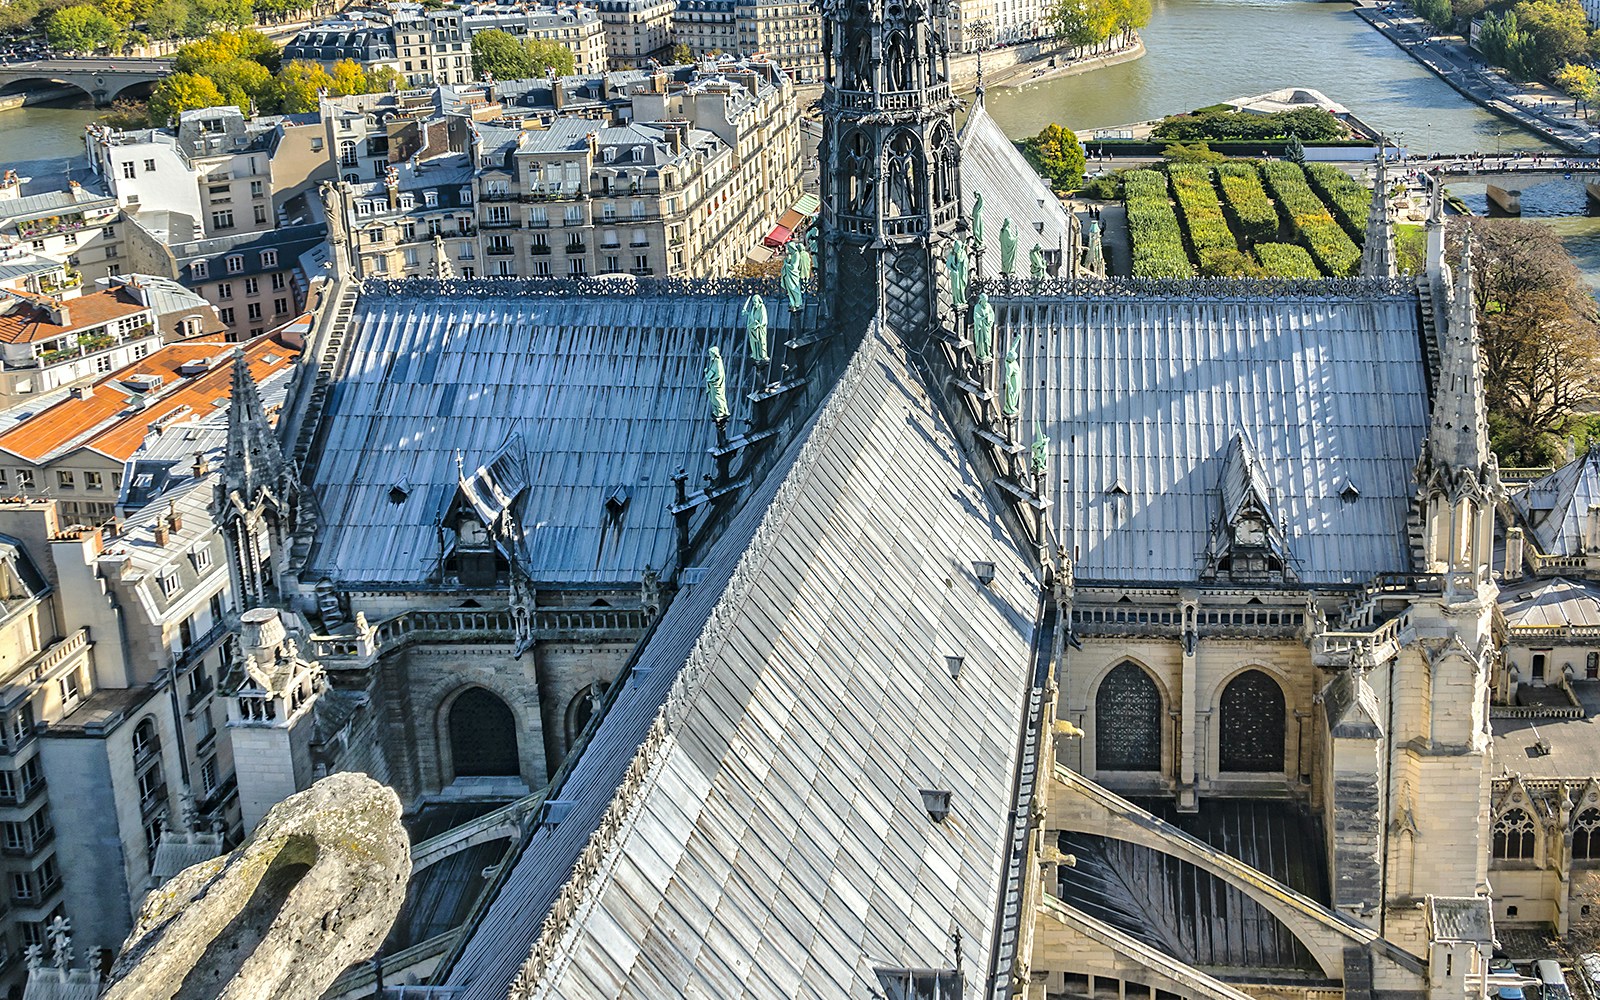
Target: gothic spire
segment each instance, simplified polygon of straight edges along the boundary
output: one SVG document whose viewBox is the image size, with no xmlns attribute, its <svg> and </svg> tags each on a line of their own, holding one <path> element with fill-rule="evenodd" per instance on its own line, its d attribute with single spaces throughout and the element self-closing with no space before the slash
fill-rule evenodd
<svg viewBox="0 0 1600 1000">
<path fill-rule="evenodd" d="M 1381 149 L 1376 162 L 1376 175 L 1361 261 L 1361 274 L 1365 277 L 1392 278 L 1397 275 L 1397 271 L 1388 206 L 1388 182 L 1386 157 Z"/>
<path fill-rule="evenodd" d="M 244 351 L 236 348 L 233 357 L 233 373 L 228 421 L 227 447 L 224 462 L 224 488 L 248 504 L 262 488 L 277 491 L 283 475 L 285 464 L 280 445 L 267 417 Z"/>
<path fill-rule="evenodd" d="M 1472 266 L 1471 234 L 1463 242 L 1462 257 L 1453 274 L 1453 286 L 1449 291 L 1447 316 L 1439 332 L 1440 364 L 1426 453 L 1433 477 L 1442 477 L 1452 490 L 1460 485 L 1481 483 L 1496 475 L 1488 435 L 1481 349 L 1477 325 Z"/>
</svg>

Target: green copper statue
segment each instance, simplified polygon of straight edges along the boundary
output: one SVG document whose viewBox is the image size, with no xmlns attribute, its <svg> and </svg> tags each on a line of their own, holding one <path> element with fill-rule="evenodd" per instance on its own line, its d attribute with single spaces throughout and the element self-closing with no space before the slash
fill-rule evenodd
<svg viewBox="0 0 1600 1000">
<path fill-rule="evenodd" d="M 794 248 L 794 252 L 797 259 L 799 272 L 802 282 L 811 280 L 814 273 L 814 265 L 812 253 L 806 245 L 796 240 L 792 240 L 789 245 Z"/>
<path fill-rule="evenodd" d="M 713 346 L 708 349 L 708 360 L 704 375 L 706 392 L 714 420 L 720 422 L 726 420 L 730 414 L 726 398 L 724 364 L 718 347 Z"/>
<path fill-rule="evenodd" d="M 1033 475 L 1042 477 L 1048 468 L 1048 451 L 1050 440 L 1035 421 L 1036 436 L 1031 447 L 1030 464 Z"/>
<path fill-rule="evenodd" d="M 971 214 L 971 229 L 974 246 L 982 246 L 984 231 L 982 216 L 984 201 L 981 193 L 977 193 L 974 198 Z"/>
<path fill-rule="evenodd" d="M 974 354 L 979 363 L 987 363 L 993 359 L 993 328 L 995 320 L 995 311 L 986 293 L 979 293 L 973 312 L 973 334 Z"/>
<path fill-rule="evenodd" d="M 1036 243 L 1034 247 L 1030 252 L 1030 273 L 1032 278 L 1036 280 L 1044 278 L 1046 271 L 1046 266 L 1044 252 L 1042 246 Z"/>
<path fill-rule="evenodd" d="M 791 312 L 797 312 L 803 307 L 803 285 L 804 279 L 801 274 L 801 266 L 799 256 L 800 249 L 792 240 L 785 254 L 780 282 L 788 298 Z"/>
<path fill-rule="evenodd" d="M 945 261 L 949 271 L 952 303 L 957 306 L 966 305 L 969 274 L 968 257 L 965 242 L 960 239 L 953 240 Z"/>
<path fill-rule="evenodd" d="M 1013 223 L 1010 218 L 1006 218 L 1003 222 L 999 237 L 1001 254 L 1000 269 L 1002 275 L 1009 276 L 1015 274 L 1018 240 Z"/>
<path fill-rule="evenodd" d="M 1021 372 L 1017 349 L 1013 344 L 1008 350 L 1004 363 L 1004 380 L 1002 406 L 1002 412 L 1007 417 L 1016 417 L 1020 411 L 1021 387 Z"/>
<path fill-rule="evenodd" d="M 770 360 L 768 345 L 768 315 L 764 300 L 760 295 L 753 294 L 746 300 L 742 313 L 746 327 L 750 360 L 759 364 Z"/>
</svg>

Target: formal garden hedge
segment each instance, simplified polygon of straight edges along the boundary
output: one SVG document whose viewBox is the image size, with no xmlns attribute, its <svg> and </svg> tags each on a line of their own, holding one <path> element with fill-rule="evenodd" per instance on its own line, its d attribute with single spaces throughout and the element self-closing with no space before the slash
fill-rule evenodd
<svg viewBox="0 0 1600 1000">
<path fill-rule="evenodd" d="M 1316 278 L 1323 274 L 1307 251 L 1299 245 L 1267 242 L 1254 246 L 1254 253 L 1261 266 L 1273 277 L 1290 278 Z"/>
<path fill-rule="evenodd" d="M 1305 168 L 1308 179 L 1352 237 L 1359 239 L 1363 237 L 1372 202 L 1372 191 L 1344 170 L 1331 164 L 1321 163 L 1308 163 Z"/>
<path fill-rule="evenodd" d="M 1173 195 L 1177 203 L 1180 217 L 1195 256 L 1203 261 L 1211 251 L 1237 250 L 1237 242 L 1227 222 L 1212 179 L 1212 170 L 1208 166 L 1196 164 L 1171 164 L 1166 167 Z"/>
<path fill-rule="evenodd" d="M 1277 239 L 1280 225 L 1277 209 L 1267 195 L 1256 167 L 1250 163 L 1225 163 L 1216 168 L 1224 199 L 1224 205 L 1241 237 L 1253 244 Z"/>
<path fill-rule="evenodd" d="M 1333 277 L 1346 277 L 1354 274 L 1359 264 L 1360 250 L 1306 180 L 1305 171 L 1296 163 L 1279 161 L 1262 163 L 1261 172 L 1267 187 L 1279 207 L 1280 213 L 1324 273 Z"/>
<path fill-rule="evenodd" d="M 1128 229 L 1132 245 L 1134 277 L 1188 277 L 1193 275 L 1176 215 L 1168 199 L 1166 176 L 1155 170 L 1135 170 L 1125 173 L 1123 180 Z"/>
</svg>

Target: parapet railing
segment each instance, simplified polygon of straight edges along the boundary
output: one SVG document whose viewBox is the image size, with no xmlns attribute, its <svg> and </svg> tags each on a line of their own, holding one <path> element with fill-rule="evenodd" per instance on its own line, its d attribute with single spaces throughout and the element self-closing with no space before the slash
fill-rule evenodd
<svg viewBox="0 0 1600 1000">
<path fill-rule="evenodd" d="M 318 659 L 357 659 L 379 655 L 426 638 L 450 638 L 460 636 L 497 637 L 509 640 L 518 631 L 515 616 L 510 609 L 443 609 L 404 612 L 360 633 L 345 635 L 313 635 L 310 640 L 313 656 Z M 534 610 L 530 625 L 535 634 L 574 633 L 628 637 L 641 635 L 649 622 L 644 609 L 610 608 L 546 608 Z"/>
<path fill-rule="evenodd" d="M 391 279 L 367 278 L 361 286 L 362 295 L 370 297 L 458 297 L 501 298 L 509 296 L 543 298 L 595 297 L 600 296 L 633 297 L 695 296 L 700 297 L 746 297 L 753 294 L 776 298 L 784 294 L 777 280 L 765 278 L 580 277 L 576 278 L 489 276 L 485 277 L 444 279 L 417 277 Z"/>
<path fill-rule="evenodd" d="M 976 290 L 996 297 L 1160 298 L 1366 298 L 1381 296 L 1416 297 L 1416 286 L 1412 280 L 1399 278 L 1240 279 L 1203 277 L 1189 278 L 1078 277 L 1068 278 L 1036 278 L 1013 275 L 978 280 Z"/>
</svg>

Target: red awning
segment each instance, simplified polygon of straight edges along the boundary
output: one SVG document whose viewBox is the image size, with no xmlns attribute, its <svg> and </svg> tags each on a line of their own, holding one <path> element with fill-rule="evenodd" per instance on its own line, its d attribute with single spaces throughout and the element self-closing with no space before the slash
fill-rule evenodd
<svg viewBox="0 0 1600 1000">
<path fill-rule="evenodd" d="M 792 228 L 779 224 L 764 238 L 763 243 L 772 247 L 781 247 L 787 244 L 792 236 Z"/>
</svg>

